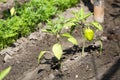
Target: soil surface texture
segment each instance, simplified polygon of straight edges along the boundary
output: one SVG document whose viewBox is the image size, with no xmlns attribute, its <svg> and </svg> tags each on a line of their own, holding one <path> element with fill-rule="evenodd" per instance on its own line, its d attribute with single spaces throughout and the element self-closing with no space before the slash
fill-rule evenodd
<svg viewBox="0 0 120 80">
<path fill-rule="evenodd" d="M 62 45 L 64 49 L 64 54 L 62 58 L 62 63 L 61 68 L 60 68 L 58 63 L 54 57 L 50 54 L 45 54 L 44 58 L 42 59 L 41 64 L 38 65 L 37 61 L 40 51 L 45 50 L 49 50 L 51 51 L 52 46 L 57 40 L 52 35 L 44 33 L 40 30 L 46 25 L 38 24 L 38 29 L 34 32 L 30 34 L 27 38 L 23 37 L 17 40 L 12 46 L 0 51 L 0 71 L 8 67 L 8 66 L 12 66 L 12 70 L 4 80 L 120 80 L 120 1 L 118 0 L 105 0 L 105 22 L 101 24 L 103 25 L 104 31 L 101 35 L 101 37 L 103 41 L 103 50 L 101 54 L 99 54 L 98 46 L 94 46 L 100 43 L 96 41 L 92 43 L 88 42 L 85 46 L 85 52 L 83 56 L 81 56 L 81 52 L 82 42 L 83 40 L 79 34 L 75 33 L 74 34 L 77 39 L 79 42 L 79 46 L 74 46 L 70 43 L 65 40 L 67 39 L 63 39 L 62 44 L 64 45 Z M 84 7 L 86 13 L 92 11 L 92 7 L 88 7 L 92 4 L 87 4 L 83 5 L 84 2 L 77 6 L 66 10 L 62 15 L 66 18 L 68 18 L 72 17 L 71 12 L 72 11 L 77 11 L 82 7 Z M 93 20 L 93 16 L 88 20 Z"/>
</svg>

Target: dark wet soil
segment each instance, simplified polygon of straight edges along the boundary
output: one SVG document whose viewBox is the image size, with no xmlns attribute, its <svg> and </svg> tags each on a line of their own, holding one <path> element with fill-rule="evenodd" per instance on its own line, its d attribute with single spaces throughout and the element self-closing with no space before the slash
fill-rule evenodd
<svg viewBox="0 0 120 80">
<path fill-rule="evenodd" d="M 103 50 L 100 56 L 98 49 L 96 47 L 95 49 L 90 47 L 89 44 L 86 44 L 86 49 L 85 56 L 81 56 L 81 45 L 78 46 L 80 47 L 73 47 L 72 45 L 65 41 L 62 42 L 64 47 L 64 51 L 66 51 L 63 56 L 61 69 L 58 68 L 60 68 L 55 61 L 55 58 L 53 58 L 53 55 L 47 54 L 45 56 L 46 59 L 43 59 L 40 65 L 37 64 L 37 59 L 38 55 L 41 50 L 51 50 L 52 45 L 56 42 L 56 41 L 53 36 L 43 33 L 39 30 L 33 33 L 27 38 L 23 38 L 19 39 L 15 44 L 14 42 L 14 46 L 1 51 L 0 53 L 4 55 L 0 55 L 0 70 L 2 70 L 11 65 L 12 69 L 8 76 L 4 79 L 7 80 L 120 80 L 120 34 L 120 7 L 120 1 L 118 0 L 105 0 L 105 22 L 102 24 L 104 28 L 104 33 L 101 35 L 105 38 L 103 41 Z M 86 50 L 90 49 L 90 51 Z"/>
</svg>

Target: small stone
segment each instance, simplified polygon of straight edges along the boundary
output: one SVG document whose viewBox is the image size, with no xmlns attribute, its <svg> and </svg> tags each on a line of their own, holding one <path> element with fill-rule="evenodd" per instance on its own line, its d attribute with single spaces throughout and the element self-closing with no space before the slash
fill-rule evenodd
<svg viewBox="0 0 120 80">
<path fill-rule="evenodd" d="M 15 47 L 17 48 L 13 48 L 15 49 L 12 51 L 17 52 L 21 49 L 19 47 Z"/>
<path fill-rule="evenodd" d="M 69 69 L 65 66 L 63 66 L 62 70 L 65 71 L 67 71 Z"/>
<path fill-rule="evenodd" d="M 28 38 L 31 40 L 37 40 L 38 39 L 36 33 L 32 33 Z"/>
<path fill-rule="evenodd" d="M 19 47 L 21 45 L 28 41 L 27 38 L 23 37 L 19 39 L 16 41 L 16 42 Z"/>
<path fill-rule="evenodd" d="M 49 54 L 45 54 L 45 58 L 48 59 L 52 59 L 53 55 Z"/>
<path fill-rule="evenodd" d="M 19 64 L 21 62 L 17 60 L 16 62 Z"/>
<path fill-rule="evenodd" d="M 50 79 L 53 80 L 55 77 L 55 75 L 51 73 L 49 76 Z"/>
<path fill-rule="evenodd" d="M 101 42 L 100 44 L 100 41 L 97 41 L 93 44 L 96 46 L 100 46 Z"/>
<path fill-rule="evenodd" d="M 78 78 L 78 75 L 75 75 L 75 78 Z"/>
<path fill-rule="evenodd" d="M 87 65 L 86 67 L 86 71 L 88 71 L 89 70 L 89 66 Z"/>
<path fill-rule="evenodd" d="M 107 37 L 106 36 L 102 36 L 101 39 L 103 41 L 107 40 Z"/>
<path fill-rule="evenodd" d="M 11 55 L 6 54 L 4 58 L 5 63 L 6 62 L 13 57 L 9 56 Z"/>
</svg>

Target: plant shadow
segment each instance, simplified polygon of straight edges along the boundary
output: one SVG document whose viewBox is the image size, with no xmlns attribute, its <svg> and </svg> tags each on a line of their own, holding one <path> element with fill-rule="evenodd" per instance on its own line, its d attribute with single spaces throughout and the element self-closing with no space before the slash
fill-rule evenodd
<svg viewBox="0 0 120 80">
<path fill-rule="evenodd" d="M 63 61 L 64 61 L 64 57 L 65 59 L 64 55 L 61 59 L 61 60 L 59 60 L 55 57 L 53 57 L 49 59 L 45 58 L 46 57 L 42 58 L 45 60 L 39 64 L 46 64 L 50 65 L 51 69 L 54 70 L 60 70 L 62 60 Z M 81 47 L 74 45 L 73 47 L 63 50 L 63 55 L 76 54 L 74 53 L 82 52 L 82 47 Z M 99 47 L 91 45 L 87 46 L 89 47 L 85 47 L 85 52 L 89 52 L 97 50 L 99 50 Z"/>
<path fill-rule="evenodd" d="M 92 53 L 92 51 L 97 51 L 95 50 L 99 51 L 100 49 L 100 47 L 98 46 L 90 45 L 86 47 L 85 48 L 85 52 L 88 52 L 91 56 L 91 61 L 93 65 L 94 69 L 95 77 L 96 80 L 98 80 L 98 74 L 96 65 L 95 61 L 95 57 Z M 82 52 L 82 47 L 76 46 L 72 46 L 74 47 L 64 50 L 64 54 L 74 54 L 80 52 Z"/>
<path fill-rule="evenodd" d="M 91 0 L 82 0 L 82 2 L 83 2 L 85 6 L 87 6 L 90 11 L 93 12 L 93 3 L 92 5 Z"/>
<path fill-rule="evenodd" d="M 74 46 L 64 50 L 63 49 L 64 55 L 67 54 L 74 54 L 80 52 L 82 52 L 82 47 L 81 47 L 74 45 Z M 97 51 L 95 50 L 99 51 L 100 49 L 100 47 L 98 46 L 90 45 L 86 47 L 85 46 L 84 51 L 86 52 Z"/>
<path fill-rule="evenodd" d="M 39 64 L 46 64 L 51 66 L 49 67 L 53 70 L 60 70 L 62 58 L 61 60 L 59 60 L 55 57 L 53 57 L 49 59 L 48 59 L 44 57 L 43 59 L 44 61 Z"/>
</svg>

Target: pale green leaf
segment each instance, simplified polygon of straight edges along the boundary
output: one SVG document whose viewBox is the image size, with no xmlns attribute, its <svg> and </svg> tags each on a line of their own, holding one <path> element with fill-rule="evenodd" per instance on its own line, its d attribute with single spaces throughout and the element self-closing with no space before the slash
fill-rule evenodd
<svg viewBox="0 0 120 80">
<path fill-rule="evenodd" d="M 70 22 L 71 22 L 75 24 L 78 20 L 78 18 L 70 18 Z M 77 17 L 77 16 L 76 15 L 76 17 Z M 79 16 L 78 15 L 78 17 L 79 17 Z"/>
<path fill-rule="evenodd" d="M 91 24 L 98 29 L 98 30 L 103 31 L 103 27 L 97 22 L 92 22 Z"/>
<path fill-rule="evenodd" d="M 64 34 L 61 35 L 68 38 L 69 38 L 73 37 L 68 33 L 64 33 Z"/>
<path fill-rule="evenodd" d="M 54 43 L 52 50 L 54 54 L 54 55 L 59 61 L 61 59 L 62 55 L 62 47 L 60 43 L 56 43 L 55 45 Z"/>
<path fill-rule="evenodd" d="M 84 18 L 85 19 L 86 19 L 92 15 L 92 13 L 89 13 L 85 15 Z"/>
<path fill-rule="evenodd" d="M 79 45 L 78 44 L 77 40 L 73 37 L 69 37 L 71 38 L 68 38 L 68 42 L 69 41 L 75 45 Z"/>
<path fill-rule="evenodd" d="M 84 9 L 82 8 L 81 7 L 80 11 L 79 15 L 80 13 L 80 18 L 83 19 L 84 17 Z"/>
<path fill-rule="evenodd" d="M 75 25 L 75 23 L 71 22 L 69 22 L 65 24 L 64 23 L 64 27 L 70 27 Z"/>
<path fill-rule="evenodd" d="M 9 67 L 4 70 L 0 72 L 0 80 L 3 80 L 7 75 L 10 71 L 12 67 L 11 66 Z"/>
<path fill-rule="evenodd" d="M 40 60 L 45 53 L 47 51 L 41 51 L 38 57 L 38 65 L 40 62 Z"/>
<path fill-rule="evenodd" d="M 78 43 L 76 39 L 74 37 L 68 33 L 64 33 L 63 35 L 62 33 L 62 36 L 67 37 L 69 42 L 73 43 L 74 45 L 78 45 Z"/>
<path fill-rule="evenodd" d="M 50 29 L 44 29 L 41 31 L 46 32 L 52 32 L 52 30 Z"/>
<path fill-rule="evenodd" d="M 74 22 L 75 22 L 79 20 L 79 16 L 78 12 L 72 12 L 72 14 L 73 14 L 75 18 L 71 18 L 70 20 Z"/>
<path fill-rule="evenodd" d="M 10 10 L 11 17 L 12 16 L 15 14 L 15 8 L 13 6 Z"/>
</svg>

